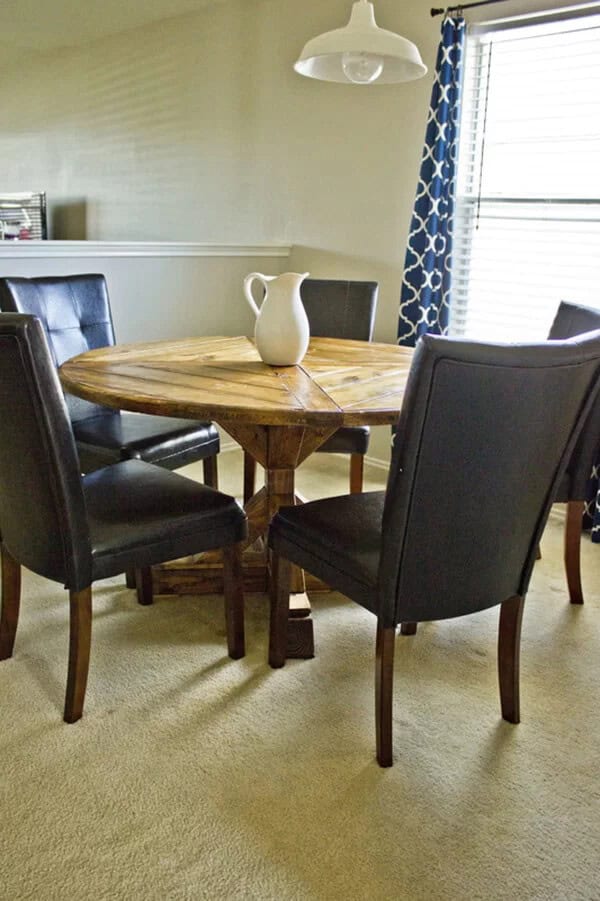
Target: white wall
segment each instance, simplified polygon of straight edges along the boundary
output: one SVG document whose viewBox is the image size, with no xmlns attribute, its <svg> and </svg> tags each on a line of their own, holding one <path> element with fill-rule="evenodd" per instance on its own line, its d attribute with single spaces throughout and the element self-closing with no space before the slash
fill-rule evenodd
<svg viewBox="0 0 600 901">
<path fill-rule="evenodd" d="M 259 270 L 278 273 L 289 269 L 289 247 L 265 247 L 228 246 L 215 248 L 199 245 L 156 244 L 151 246 L 130 244 L 115 245 L 91 242 L 5 242 L 0 245 L 0 276 L 25 276 L 58 275 L 99 272 L 106 276 L 117 340 L 121 343 L 201 335 L 253 335 L 255 318 L 243 296 L 241 288 L 244 276 L 250 271 Z"/>
<path fill-rule="evenodd" d="M 391 266 L 396 282 L 383 292 L 378 335 L 393 338 L 401 262 L 415 186 L 430 85 L 429 78 L 407 85 L 366 88 L 318 83 L 296 75 L 291 67 L 306 38 L 346 22 L 350 4 L 345 0 L 253 0 L 232 0 L 213 8 L 37 59 L 30 57 L 17 78 L 4 78 L 0 87 L 2 122 L 0 141 L 5 190 L 46 189 L 52 206 L 86 204 L 87 235 L 56 235 L 101 240 L 181 240 L 256 243 L 277 241 L 297 245 L 302 258 L 314 257 L 325 268 L 329 256 L 338 259 L 337 270 L 343 275 L 348 258 L 371 278 Z M 428 65 L 433 63 L 439 23 L 430 20 L 424 3 L 380 0 L 376 7 L 380 24 L 399 30 L 418 42 Z"/>
<path fill-rule="evenodd" d="M 0 80 L 0 147 L 4 190 L 47 190 L 52 207 L 85 212 L 86 235 L 69 233 L 69 216 L 61 213 L 68 232 L 57 236 L 109 240 L 203 241 L 251 244 L 275 242 L 293 245 L 289 266 L 322 277 L 365 277 L 381 283 L 375 339 L 394 342 L 405 244 L 415 192 L 441 19 L 429 17 L 430 3 L 419 0 L 375 0 L 377 23 L 415 40 L 431 73 L 426 78 L 404 85 L 361 87 L 321 83 L 295 75 L 291 67 L 307 38 L 347 22 L 350 0 L 229 0 L 193 13 L 82 46 L 28 59 L 25 67 Z M 113 296 L 122 308 L 126 336 L 129 313 L 137 318 L 138 338 L 153 337 L 164 328 L 164 290 L 150 290 L 145 316 L 139 317 L 139 298 L 126 265 L 115 264 Z M 169 285 L 172 299 L 181 287 L 184 297 L 173 304 L 171 325 L 177 317 L 183 330 L 193 327 L 191 296 L 202 291 L 201 274 L 191 267 L 181 282 Z M 534 2 L 513 1 L 471 12 L 471 19 L 505 15 L 534 8 Z M 173 280 L 145 263 L 143 277 L 150 288 Z M 385 429 L 375 441 L 375 455 L 386 457 L 390 434 Z M 240 296 L 231 298 L 233 321 L 239 313 Z M 203 323 L 215 322 L 206 310 Z"/>
</svg>

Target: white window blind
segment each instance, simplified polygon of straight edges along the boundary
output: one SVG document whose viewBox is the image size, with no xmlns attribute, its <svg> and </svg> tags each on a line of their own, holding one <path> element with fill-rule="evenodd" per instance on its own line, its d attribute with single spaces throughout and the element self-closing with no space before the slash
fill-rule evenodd
<svg viewBox="0 0 600 901">
<path fill-rule="evenodd" d="M 467 35 L 458 172 L 450 333 L 471 338 L 513 341 L 544 339 L 561 299 L 600 308 L 600 14 L 535 24 L 509 23 Z"/>
</svg>

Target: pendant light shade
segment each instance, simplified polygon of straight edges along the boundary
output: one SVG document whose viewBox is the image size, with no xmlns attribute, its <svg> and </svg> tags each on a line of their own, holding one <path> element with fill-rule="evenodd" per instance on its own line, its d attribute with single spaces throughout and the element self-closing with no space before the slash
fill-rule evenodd
<svg viewBox="0 0 600 901">
<path fill-rule="evenodd" d="M 324 81 L 360 84 L 385 84 L 410 81 L 424 76 L 427 70 L 415 45 L 399 35 L 378 27 L 375 21 L 373 4 L 367 0 L 358 0 L 353 4 L 349 23 L 345 27 L 324 33 L 308 41 L 294 67 L 295 71 L 302 75 Z"/>
</svg>

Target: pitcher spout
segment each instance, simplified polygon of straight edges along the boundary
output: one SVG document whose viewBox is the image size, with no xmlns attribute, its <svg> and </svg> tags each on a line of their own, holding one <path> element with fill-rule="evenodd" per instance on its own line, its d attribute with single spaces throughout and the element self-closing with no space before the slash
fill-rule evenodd
<svg viewBox="0 0 600 901">
<path fill-rule="evenodd" d="M 309 272 L 302 273 L 290 272 L 285 272 L 275 278 L 283 287 L 288 286 L 290 290 L 294 290 L 298 288 L 304 280 L 309 276 Z"/>
</svg>

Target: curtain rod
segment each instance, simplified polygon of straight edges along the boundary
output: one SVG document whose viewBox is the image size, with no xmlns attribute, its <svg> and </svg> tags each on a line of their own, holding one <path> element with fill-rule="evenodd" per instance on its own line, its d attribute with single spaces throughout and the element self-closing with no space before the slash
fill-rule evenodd
<svg viewBox="0 0 600 901">
<path fill-rule="evenodd" d="M 431 8 L 430 13 L 432 17 L 450 12 L 460 12 L 465 9 L 482 6 L 493 4 L 501 2 L 505 2 L 505 0 L 479 0 L 479 2 L 468 3 L 444 8 Z"/>
</svg>

